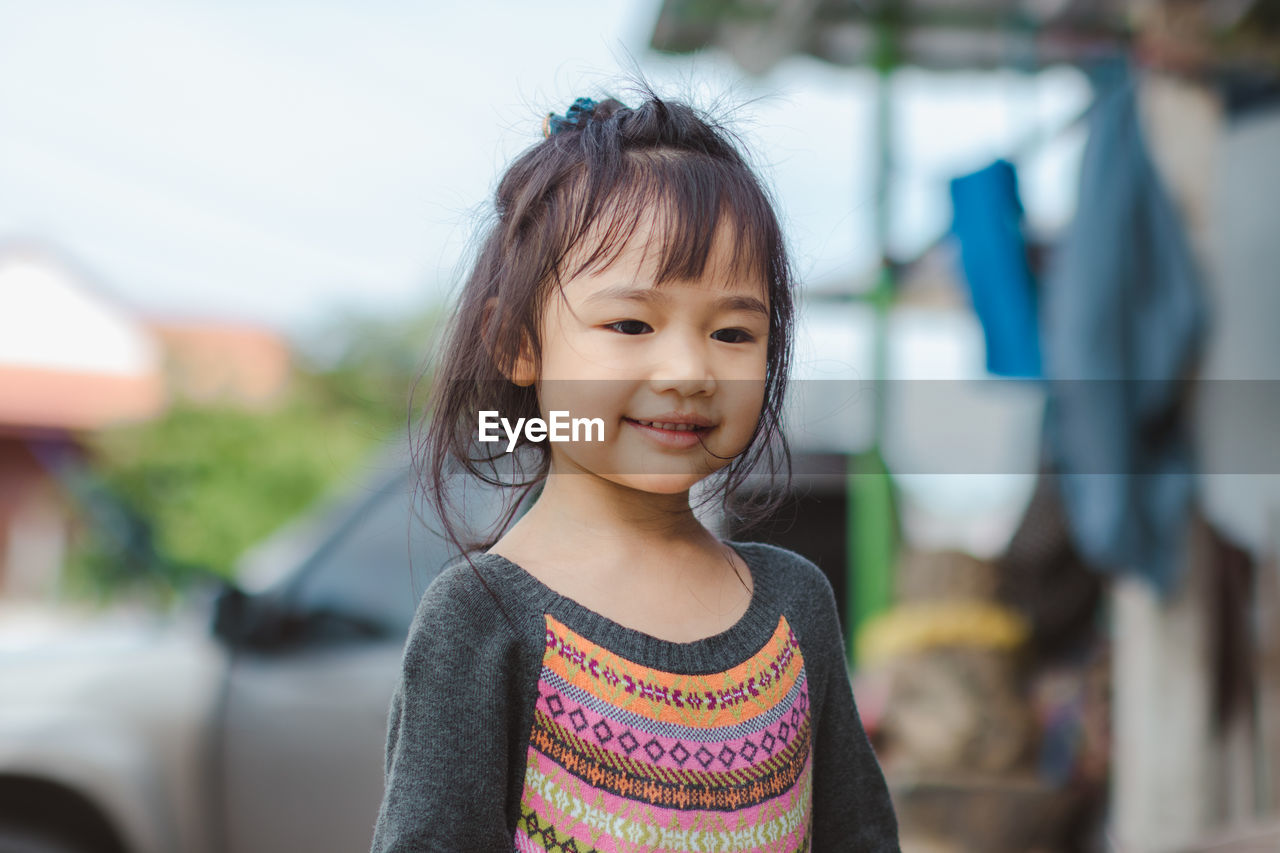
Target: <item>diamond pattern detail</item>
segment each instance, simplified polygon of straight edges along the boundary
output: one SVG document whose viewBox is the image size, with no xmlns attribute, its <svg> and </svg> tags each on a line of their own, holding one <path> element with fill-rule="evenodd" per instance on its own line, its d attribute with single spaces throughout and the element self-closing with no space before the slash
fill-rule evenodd
<svg viewBox="0 0 1280 853">
<path fill-rule="evenodd" d="M 575 732 L 580 733 L 587 728 L 588 724 L 585 715 L 581 709 L 576 709 L 570 713 L 568 717 L 574 728 Z"/>
<path fill-rule="evenodd" d="M 564 713 L 563 701 L 558 693 L 552 693 L 546 698 L 546 703 L 551 713 L 553 718 L 558 717 Z"/>
<path fill-rule="evenodd" d="M 690 756 L 689 752 L 682 743 L 678 742 L 669 752 L 670 755 L 681 767 Z"/>
<path fill-rule="evenodd" d="M 594 734 L 601 745 L 605 744 L 614 737 L 611 730 L 605 722 L 602 720 L 596 723 L 592 728 Z"/>
<path fill-rule="evenodd" d="M 703 745 L 694 755 L 703 768 L 707 770 L 714 758 L 714 756 Z"/>
<path fill-rule="evenodd" d="M 725 768 L 729 768 L 737 754 L 727 745 L 725 745 L 717 756 L 718 760 L 723 764 Z"/>
<path fill-rule="evenodd" d="M 618 737 L 618 742 L 628 756 L 639 746 L 639 742 L 628 728 L 622 735 Z"/>
<path fill-rule="evenodd" d="M 652 739 L 644 745 L 644 749 L 647 755 L 655 762 L 661 758 L 666 752 L 656 739 Z"/>
</svg>

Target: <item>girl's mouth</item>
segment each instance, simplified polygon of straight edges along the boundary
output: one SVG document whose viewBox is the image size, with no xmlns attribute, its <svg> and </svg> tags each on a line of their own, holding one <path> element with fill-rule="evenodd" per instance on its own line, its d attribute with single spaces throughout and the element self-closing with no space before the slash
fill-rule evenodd
<svg viewBox="0 0 1280 853">
<path fill-rule="evenodd" d="M 667 423 L 628 418 L 624 418 L 625 421 L 650 438 L 665 446 L 683 448 L 691 447 L 700 443 L 701 437 L 710 432 L 713 427 L 684 423 Z"/>
</svg>

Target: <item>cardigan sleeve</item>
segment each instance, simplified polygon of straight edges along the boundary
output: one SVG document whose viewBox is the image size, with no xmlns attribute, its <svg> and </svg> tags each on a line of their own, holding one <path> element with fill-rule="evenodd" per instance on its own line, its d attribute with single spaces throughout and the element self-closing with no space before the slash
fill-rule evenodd
<svg viewBox="0 0 1280 853">
<path fill-rule="evenodd" d="M 897 821 L 885 778 L 864 729 L 855 704 L 832 587 L 821 570 L 810 564 L 816 577 L 812 597 L 815 649 L 824 680 L 814 744 L 814 776 L 812 848 L 813 853 L 888 853 L 899 850 Z"/>
<path fill-rule="evenodd" d="M 385 788 L 372 838 L 372 853 L 478 853 L 511 848 L 515 817 L 510 795 L 511 763 L 517 751 L 521 673 L 517 637 L 483 587 L 466 577 L 472 568 L 465 563 L 446 569 L 422 596 L 406 642 L 401 671 L 389 710 L 385 760 Z"/>
</svg>

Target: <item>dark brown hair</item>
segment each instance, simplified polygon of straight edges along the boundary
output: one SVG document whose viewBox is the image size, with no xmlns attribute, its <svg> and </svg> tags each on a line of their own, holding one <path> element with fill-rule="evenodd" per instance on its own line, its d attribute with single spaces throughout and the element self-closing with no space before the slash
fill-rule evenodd
<svg viewBox="0 0 1280 853">
<path fill-rule="evenodd" d="M 719 226 L 733 225 L 732 271 L 746 271 L 766 280 L 770 313 L 764 402 L 757 428 L 747 448 L 706 482 L 713 485 L 698 502 L 719 500 L 728 518 L 751 522 L 777 509 L 790 483 L 790 456 L 780 422 L 792 352 L 794 315 L 792 274 L 774 204 L 741 154 L 735 134 L 687 104 L 663 99 L 644 86 L 642 102 L 633 109 L 610 97 L 580 115 L 576 124 L 561 129 L 521 153 L 498 183 L 492 219 L 483 230 L 476 259 L 434 360 L 429 397 L 413 455 L 419 485 L 450 540 L 463 555 L 490 548 L 503 534 L 526 499 L 544 480 L 551 466 L 548 445 L 524 440 L 508 455 L 505 442 L 485 445 L 476 441 L 477 412 L 493 409 L 510 418 L 540 416 L 536 386 L 519 387 L 508 379 L 524 344 L 537 365 L 541 359 L 540 325 L 549 294 L 578 273 L 612 264 L 648 215 L 656 222 L 650 249 L 657 252 L 655 288 L 670 281 L 701 277 Z M 489 530 L 461 533 L 459 480 L 505 487 L 510 502 Z M 740 487 L 763 464 L 763 490 L 745 498 Z M 781 489 L 774 481 L 785 471 Z M 566 269 L 571 250 L 575 263 Z"/>
</svg>

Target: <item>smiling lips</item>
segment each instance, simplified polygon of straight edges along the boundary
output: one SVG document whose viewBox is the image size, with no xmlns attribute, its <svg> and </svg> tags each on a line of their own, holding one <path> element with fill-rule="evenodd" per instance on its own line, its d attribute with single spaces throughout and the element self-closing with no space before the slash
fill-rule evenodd
<svg viewBox="0 0 1280 853">
<path fill-rule="evenodd" d="M 683 415 L 676 413 L 671 413 L 654 420 L 624 418 L 629 423 L 664 446 L 687 448 L 698 444 L 702 435 L 710 431 L 712 424 L 708 419 L 695 415 Z"/>
</svg>

